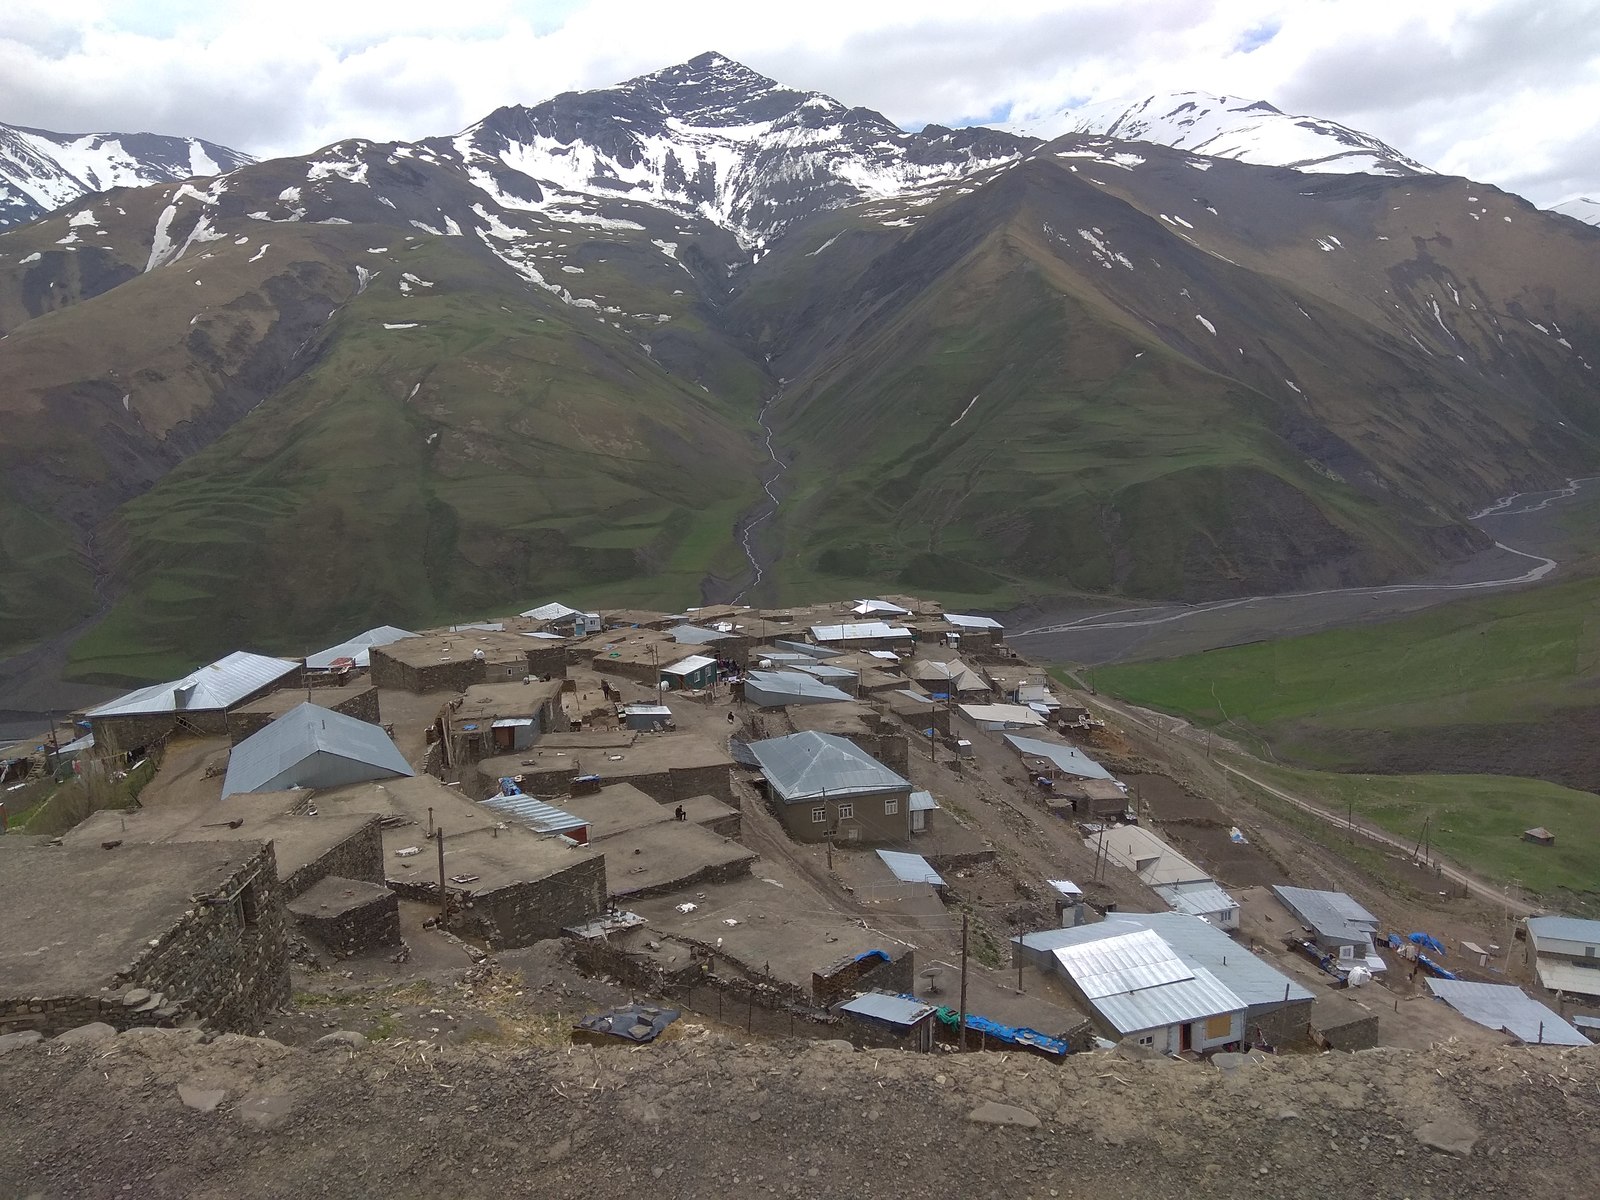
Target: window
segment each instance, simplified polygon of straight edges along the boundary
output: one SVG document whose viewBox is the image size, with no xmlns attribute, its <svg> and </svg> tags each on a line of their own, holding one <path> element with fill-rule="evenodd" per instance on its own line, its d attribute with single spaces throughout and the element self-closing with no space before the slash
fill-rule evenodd
<svg viewBox="0 0 1600 1200">
<path fill-rule="evenodd" d="M 838 807 L 838 817 L 840 821 L 853 819 L 853 803 L 840 803 Z"/>
<path fill-rule="evenodd" d="M 812 823 L 826 823 L 826 807 L 816 807 L 811 810 Z"/>
<path fill-rule="evenodd" d="M 1138 1043 L 1140 1046 L 1153 1047 L 1154 1041 L 1154 1034 L 1147 1034 L 1138 1038 Z"/>
<path fill-rule="evenodd" d="M 893 797 L 885 800 L 884 809 L 885 815 L 891 816 L 897 814 L 899 809 L 899 801 L 898 797 Z"/>
<path fill-rule="evenodd" d="M 235 914 L 241 927 L 250 927 L 256 925 L 259 919 L 259 901 L 253 881 L 246 885 L 235 898 Z"/>
</svg>

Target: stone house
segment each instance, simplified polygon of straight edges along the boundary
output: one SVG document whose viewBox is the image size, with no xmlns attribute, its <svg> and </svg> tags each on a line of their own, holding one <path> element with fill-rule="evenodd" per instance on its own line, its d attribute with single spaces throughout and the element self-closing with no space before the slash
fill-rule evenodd
<svg viewBox="0 0 1600 1200">
<path fill-rule="evenodd" d="M 229 713 L 279 688 L 301 686 L 304 670 L 299 662 L 236 651 L 179 679 L 138 689 L 85 712 L 99 751 L 116 754 L 137 751 L 179 730 L 202 735 L 229 734 Z"/>
<path fill-rule="evenodd" d="M 840 840 L 865 843 L 896 842 L 911 835 L 910 783 L 845 738 L 831 734 L 807 731 L 748 744 L 746 751 L 760 771 L 778 814 L 790 835 L 800 841 Z"/>
</svg>

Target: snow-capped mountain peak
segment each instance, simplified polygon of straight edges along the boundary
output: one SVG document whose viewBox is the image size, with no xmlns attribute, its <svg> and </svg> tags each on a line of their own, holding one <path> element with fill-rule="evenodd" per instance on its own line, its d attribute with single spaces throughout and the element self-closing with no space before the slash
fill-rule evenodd
<svg viewBox="0 0 1600 1200">
<path fill-rule="evenodd" d="M 26 223 L 90 193 L 121 186 L 138 186 L 220 174 L 255 161 L 251 156 L 200 139 L 143 133 L 133 134 L 105 133 L 74 135 L 0 124 L 0 228 Z"/>
<path fill-rule="evenodd" d="M 1192 91 L 1159 94 L 1135 101 L 1117 100 L 1086 105 L 1032 121 L 1019 122 L 1009 128 L 1048 139 L 1070 134 L 1095 134 L 1133 141 L 1147 141 L 1205 155 L 1319 173 L 1363 173 L 1393 175 L 1432 174 L 1432 170 L 1372 136 L 1330 120 L 1286 113 L 1264 101 Z"/>
</svg>

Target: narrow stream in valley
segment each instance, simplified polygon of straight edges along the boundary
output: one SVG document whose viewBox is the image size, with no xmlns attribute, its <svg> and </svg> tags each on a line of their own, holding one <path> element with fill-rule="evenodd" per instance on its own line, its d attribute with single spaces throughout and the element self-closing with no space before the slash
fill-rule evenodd
<svg viewBox="0 0 1600 1200">
<path fill-rule="evenodd" d="M 787 465 L 776 453 L 770 415 L 772 407 L 783 394 L 781 388 L 763 402 L 758 412 L 758 423 L 763 435 L 763 443 L 771 464 L 764 467 L 762 486 L 768 501 L 743 522 L 738 534 L 740 545 L 751 567 L 751 579 L 732 599 L 731 603 L 738 603 L 764 581 L 766 565 L 755 541 L 756 530 L 774 517 L 781 503 L 778 484 L 788 469 Z"/>
</svg>

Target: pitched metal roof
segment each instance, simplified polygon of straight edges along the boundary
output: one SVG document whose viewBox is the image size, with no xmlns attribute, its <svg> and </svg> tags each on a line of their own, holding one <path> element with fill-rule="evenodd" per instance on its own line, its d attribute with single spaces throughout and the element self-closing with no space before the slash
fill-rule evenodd
<svg viewBox="0 0 1600 1200">
<path fill-rule="evenodd" d="M 843 691 L 806 672 L 796 671 L 748 671 L 745 678 L 745 693 L 748 700 L 758 705 L 769 706 L 798 702 L 820 703 L 825 702 L 848 702 L 853 698 Z"/>
<path fill-rule="evenodd" d="M 852 612 L 863 616 L 878 615 L 899 616 L 908 615 L 910 610 L 883 599 L 862 599 L 852 606 Z"/>
<path fill-rule="evenodd" d="M 1527 918 L 1526 925 L 1535 942 L 1563 941 L 1591 945 L 1600 947 L 1600 920 L 1595 920 L 1556 915 Z"/>
<path fill-rule="evenodd" d="M 1179 885 L 1157 885 L 1152 889 L 1157 892 L 1173 911 L 1198 917 L 1221 913 L 1240 908 L 1237 900 L 1214 882 L 1195 887 Z"/>
<path fill-rule="evenodd" d="M 859 678 L 858 672 L 817 661 L 797 662 L 793 664 L 795 670 L 808 674 L 823 680 L 855 680 Z"/>
<path fill-rule="evenodd" d="M 1123 924 L 1149 929 L 1158 934 L 1187 963 L 1207 969 L 1250 1007 L 1314 999 L 1313 992 L 1281 973 L 1217 927 L 1194 916 L 1177 913 L 1118 913 L 1101 925 Z"/>
<path fill-rule="evenodd" d="M 552 621 L 582 615 L 580 610 L 574 609 L 559 602 L 551 602 L 521 613 L 522 617 L 538 621 Z"/>
<path fill-rule="evenodd" d="M 693 655 L 660 668 L 662 674 L 681 675 L 688 675 L 709 666 L 714 666 L 717 660 L 703 655 Z"/>
<path fill-rule="evenodd" d="M 413 771 L 382 727 L 311 703 L 301 703 L 232 748 L 221 795 L 286 790 L 296 787 L 318 788 L 415 775 Z"/>
<path fill-rule="evenodd" d="M 334 661 L 341 658 L 351 658 L 357 667 L 370 667 L 370 649 L 374 646 L 384 646 L 403 639 L 419 635 L 393 626 L 380 626 L 366 631 L 336 645 L 307 656 L 306 665 L 309 669 L 328 670 Z"/>
<path fill-rule="evenodd" d="M 816 626 L 811 627 L 810 633 L 818 642 L 890 639 L 913 639 L 915 635 L 909 629 L 891 626 L 882 621 Z"/>
<path fill-rule="evenodd" d="M 1053 950 L 1057 963 L 1105 1020 L 1122 1035 L 1244 1010 L 1248 1005 L 1206 969 L 1186 963 L 1171 946 L 1152 930 L 1138 929 Z"/>
<path fill-rule="evenodd" d="M 799 653 L 813 659 L 824 659 L 843 656 L 843 651 L 831 648 L 814 645 L 807 643 L 780 639 L 773 642 L 774 648 L 778 650 Z"/>
<path fill-rule="evenodd" d="M 921 660 L 914 663 L 906 672 L 909 677 L 920 682 L 937 682 L 954 685 L 958 691 L 987 691 L 989 686 L 977 673 L 957 658 L 951 661 Z"/>
<path fill-rule="evenodd" d="M 1372 948 L 1371 934 L 1379 925 L 1378 919 L 1345 893 L 1301 888 L 1284 885 L 1273 885 L 1272 890 L 1301 923 L 1315 932 L 1319 937 L 1332 942 Z"/>
<path fill-rule="evenodd" d="M 1542 953 L 1535 953 L 1535 969 L 1541 983 L 1548 990 L 1600 997 L 1600 969 Z"/>
<path fill-rule="evenodd" d="M 1435 996 L 1444 1001 L 1468 1019 L 1492 1029 L 1506 1031 L 1523 1042 L 1575 1046 L 1590 1046 L 1589 1039 L 1554 1011 L 1530 997 L 1516 986 L 1443 979 L 1429 977 L 1425 980 Z"/>
<path fill-rule="evenodd" d="M 1118 825 L 1105 830 L 1085 840 L 1090 849 L 1102 850 L 1108 860 L 1136 874 L 1148 885 L 1210 882 L 1210 875 L 1144 827 Z"/>
<path fill-rule="evenodd" d="M 236 651 L 177 680 L 147 686 L 89 710 L 86 715 L 91 718 L 116 716 L 224 710 L 298 669 L 299 662 Z"/>
<path fill-rule="evenodd" d="M 930 791 L 913 791 L 909 800 L 908 811 L 914 812 L 919 811 L 939 811 L 939 806 Z"/>
<path fill-rule="evenodd" d="M 903 882 L 914 883 L 926 883 L 936 887 L 945 887 L 945 882 L 939 874 L 925 858 L 918 854 L 886 850 L 877 850 L 878 856 L 895 876 Z"/>
<path fill-rule="evenodd" d="M 697 645 L 711 643 L 733 637 L 731 633 L 689 625 L 679 625 L 666 630 L 676 643 Z"/>
<path fill-rule="evenodd" d="M 985 628 L 996 629 L 1003 629 L 1001 623 L 992 618 L 974 615 L 944 613 L 947 622 L 960 628 L 973 629 Z"/>
<path fill-rule="evenodd" d="M 937 1010 L 936 1006 L 890 994 L 869 991 L 839 1005 L 839 1011 L 875 1019 L 901 1026 L 911 1026 L 933 1015 Z"/>
<path fill-rule="evenodd" d="M 1038 713 L 1022 705 L 998 704 L 977 705 L 973 704 L 962 704 L 957 706 L 965 717 L 977 723 L 993 722 L 991 723 L 1036 727 L 1044 726 L 1046 722 Z"/>
<path fill-rule="evenodd" d="M 812 731 L 803 732 L 753 743 L 748 747 L 778 798 L 787 804 L 825 797 L 880 793 L 909 790 L 911 784 L 844 737 Z"/>
<path fill-rule="evenodd" d="M 1080 778 L 1109 780 L 1113 778 L 1110 772 L 1097 762 L 1074 747 L 1006 733 L 1005 740 L 1023 755 L 1045 758 L 1054 764 L 1057 769 Z"/>
</svg>

